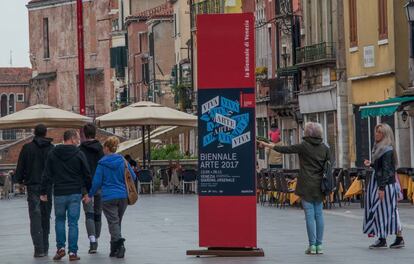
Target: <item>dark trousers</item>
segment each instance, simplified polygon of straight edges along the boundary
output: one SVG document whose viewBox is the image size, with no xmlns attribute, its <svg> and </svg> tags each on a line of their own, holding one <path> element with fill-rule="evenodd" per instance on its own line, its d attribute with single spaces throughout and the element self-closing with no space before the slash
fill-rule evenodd
<svg viewBox="0 0 414 264">
<path fill-rule="evenodd" d="M 103 211 L 108 223 L 108 226 L 111 237 L 111 242 L 113 242 L 117 241 L 122 238 L 121 229 L 121 225 L 123 216 L 128 205 L 128 203 L 127 199 L 113 199 L 115 200 L 104 201 L 103 204 Z"/>
<path fill-rule="evenodd" d="M 30 221 L 30 231 L 34 247 L 36 252 L 48 252 L 49 246 L 50 220 L 51 212 L 52 207 L 51 194 L 48 194 L 48 201 L 43 203 L 40 199 L 40 185 L 34 186 L 27 186 L 28 196 L 27 198 Z"/>
<path fill-rule="evenodd" d="M 83 206 L 85 214 L 85 218 L 86 228 L 88 236 L 94 236 L 97 238 L 101 237 L 100 236 L 101 230 L 101 223 L 102 207 L 101 194 L 96 194 L 94 197 L 92 202 L 88 203 L 87 204 L 83 203 Z"/>
</svg>

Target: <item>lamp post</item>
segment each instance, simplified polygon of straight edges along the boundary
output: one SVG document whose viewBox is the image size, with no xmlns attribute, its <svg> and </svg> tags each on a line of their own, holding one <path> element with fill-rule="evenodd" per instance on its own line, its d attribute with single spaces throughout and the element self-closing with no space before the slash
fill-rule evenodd
<svg viewBox="0 0 414 264">
<path fill-rule="evenodd" d="M 410 82 L 409 86 L 414 87 L 414 1 L 410 0 L 405 4 L 404 8 L 406 12 L 406 16 L 409 23 L 410 39 L 410 45 L 409 43 L 410 49 L 410 58 L 409 62 L 410 72 Z"/>
</svg>

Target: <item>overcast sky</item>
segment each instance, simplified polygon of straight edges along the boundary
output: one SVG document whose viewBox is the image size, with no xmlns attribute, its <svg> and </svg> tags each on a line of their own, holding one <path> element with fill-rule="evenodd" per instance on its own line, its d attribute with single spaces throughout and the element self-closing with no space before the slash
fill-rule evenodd
<svg viewBox="0 0 414 264">
<path fill-rule="evenodd" d="M 12 51 L 12 67 L 31 67 L 29 57 L 29 48 L 28 25 L 28 12 L 26 6 L 29 0 L 0 0 L 0 7 L 1 11 L 0 20 L 0 32 L 1 36 L 0 41 L 0 67 L 10 67 L 10 51 Z"/>
</svg>

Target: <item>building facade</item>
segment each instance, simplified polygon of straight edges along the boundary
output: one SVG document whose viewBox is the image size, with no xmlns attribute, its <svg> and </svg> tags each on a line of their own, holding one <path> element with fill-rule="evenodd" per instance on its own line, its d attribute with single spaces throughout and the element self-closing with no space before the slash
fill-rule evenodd
<svg viewBox="0 0 414 264">
<path fill-rule="evenodd" d="M 335 162 L 335 166 L 340 167 L 346 167 L 349 165 L 348 156 L 348 117 L 346 71 L 343 14 L 343 5 L 342 0 L 332 0 L 318 1 L 302 0 L 303 24 L 302 32 L 303 36 L 301 47 L 296 48 L 296 65 L 301 73 L 299 100 L 299 107 L 304 123 L 309 121 L 318 122 L 322 125 L 324 132 L 323 138 L 326 144 L 330 147 L 332 158 Z"/>
<path fill-rule="evenodd" d="M 404 118 L 404 113 L 412 114 L 412 111 L 398 111 L 389 115 L 381 116 L 373 115 L 367 118 L 362 118 L 361 109 L 365 106 L 388 99 L 403 96 L 409 85 L 409 70 L 408 63 L 409 53 L 408 40 L 409 36 L 408 25 L 404 12 L 404 1 L 390 0 L 368 0 L 364 1 L 344 0 L 344 7 L 345 35 L 347 66 L 348 86 L 349 94 L 350 160 L 352 165 L 361 166 L 364 159 L 370 159 L 373 144 L 374 128 L 377 123 L 384 122 L 390 125 L 395 132 L 397 151 L 399 155 L 399 167 L 414 167 L 413 118 Z"/>
<path fill-rule="evenodd" d="M 28 94 L 28 101 L 30 105 L 41 103 L 47 104 L 67 110 L 79 112 L 77 30 L 76 0 L 31 0 L 27 6 L 29 17 L 29 28 L 30 56 L 33 72 L 32 84 Z M 118 8 L 117 0 L 103 0 L 97 1 L 89 0 L 83 1 L 84 33 L 85 78 L 86 100 L 86 113 L 90 116 L 100 115 L 111 111 L 111 102 L 114 102 L 115 94 L 110 64 L 111 35 L 113 16 L 113 10 Z"/>
<path fill-rule="evenodd" d="M 272 124 L 277 125 L 281 132 L 281 139 L 284 145 L 289 145 L 299 143 L 301 133 L 300 124 L 298 100 L 298 95 L 300 79 L 300 73 L 296 65 L 295 57 L 296 47 L 300 47 L 301 37 L 300 33 L 301 25 L 301 5 L 299 0 L 273 0 L 269 1 L 261 0 L 257 0 L 255 9 L 256 23 L 256 78 L 257 82 L 256 89 L 257 90 L 256 109 L 257 135 L 267 137 L 268 132 Z M 298 167 L 298 158 L 294 155 L 284 155 L 283 162 L 284 168 L 290 169 L 294 169 Z M 258 158 L 259 166 L 263 168 L 267 166 L 267 157 L 264 150 L 259 150 Z"/>
<path fill-rule="evenodd" d="M 175 64 L 173 67 L 171 75 L 172 75 L 171 83 L 174 91 L 175 98 L 175 102 L 180 110 L 185 111 L 192 112 L 195 98 L 193 96 L 192 66 L 193 57 L 192 46 L 191 44 L 193 39 L 191 33 L 190 6 L 187 0 L 176 0 L 170 1 L 173 6 L 173 18 L 174 24 L 173 33 L 175 53 Z"/>
<path fill-rule="evenodd" d="M 175 107 L 173 92 L 171 88 L 171 70 L 175 64 L 174 54 L 173 23 L 173 9 L 171 3 L 166 2 L 151 9 L 142 11 L 136 14 L 133 14 L 126 18 L 126 23 L 129 47 L 128 52 L 128 64 L 130 95 L 136 97 L 142 100 L 153 101 L 169 107 Z"/>
<path fill-rule="evenodd" d="M 0 111 L 1 117 L 8 115 L 21 110 L 27 107 L 27 93 L 30 87 L 30 80 L 32 77 L 32 71 L 30 68 L 0 67 Z M 24 135 L 21 130 L 0 130 L 0 143 L 18 139 Z"/>
</svg>

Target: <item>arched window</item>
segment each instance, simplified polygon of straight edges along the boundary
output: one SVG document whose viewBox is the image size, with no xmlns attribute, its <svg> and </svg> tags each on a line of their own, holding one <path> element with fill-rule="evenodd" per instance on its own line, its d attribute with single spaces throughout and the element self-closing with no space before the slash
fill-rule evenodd
<svg viewBox="0 0 414 264">
<path fill-rule="evenodd" d="M 13 114 L 15 111 L 15 94 L 10 94 L 9 97 L 9 114 Z"/>
<path fill-rule="evenodd" d="M 0 103 L 1 117 L 6 116 L 8 113 L 8 109 L 7 96 L 8 95 L 4 94 L 2 95 L 1 96 Z"/>
</svg>

